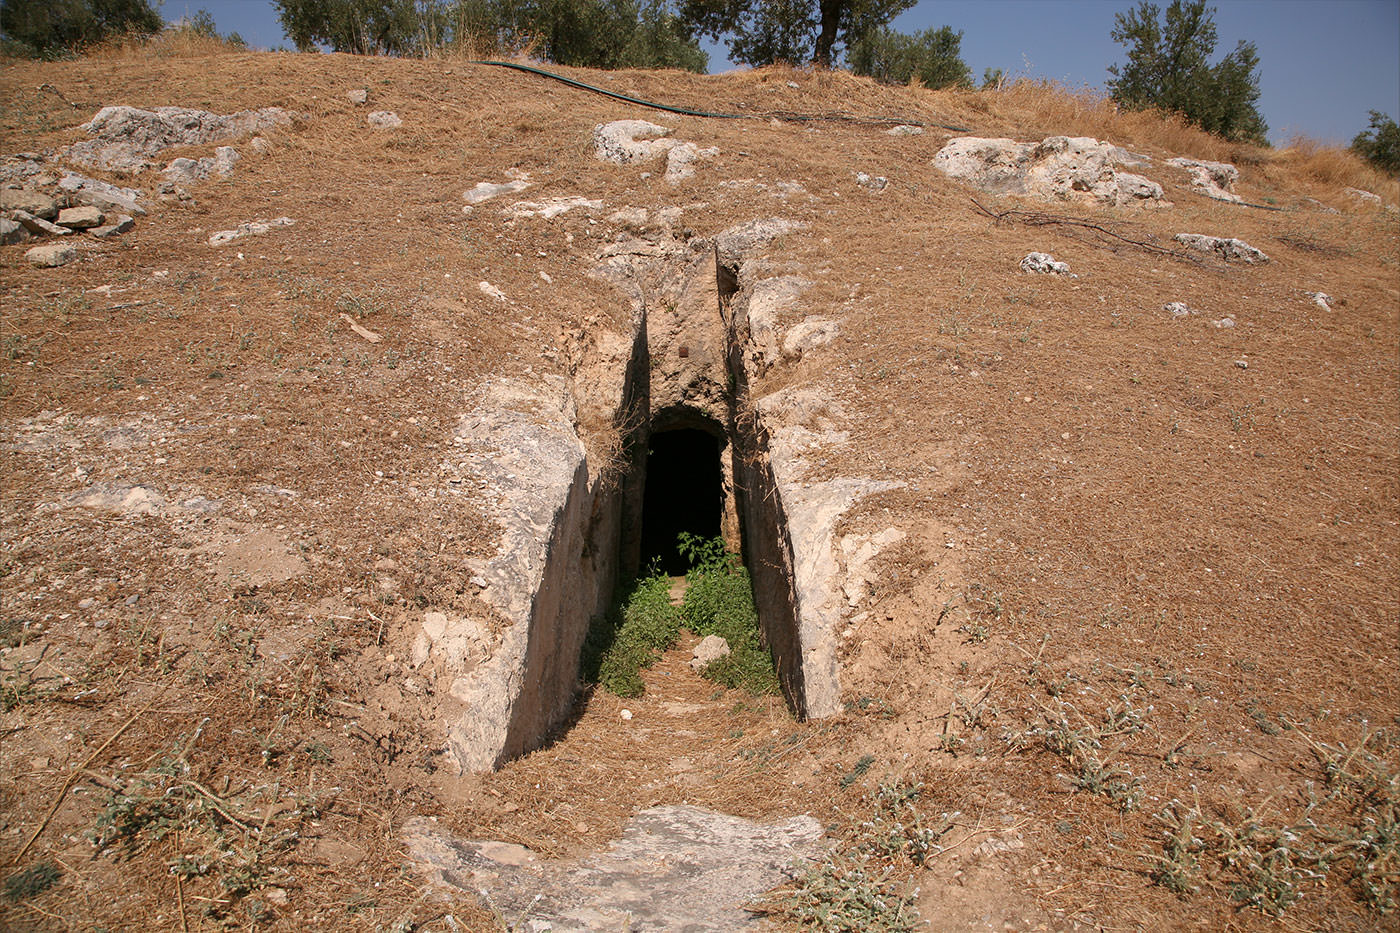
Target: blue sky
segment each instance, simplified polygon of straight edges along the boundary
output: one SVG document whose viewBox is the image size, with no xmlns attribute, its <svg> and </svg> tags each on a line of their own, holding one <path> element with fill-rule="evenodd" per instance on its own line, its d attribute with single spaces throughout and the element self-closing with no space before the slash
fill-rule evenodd
<svg viewBox="0 0 1400 933">
<path fill-rule="evenodd" d="M 1217 59 L 1242 39 L 1255 42 L 1261 61 L 1261 108 L 1274 142 L 1284 142 L 1297 133 L 1328 142 L 1345 143 L 1366 126 L 1370 109 L 1400 118 L 1400 0 L 1214 0 L 1218 34 Z M 1109 64 L 1123 61 L 1123 49 L 1110 39 L 1115 13 L 1135 6 L 1135 0 L 924 0 L 895 20 L 892 26 L 906 33 L 946 25 L 963 32 L 962 55 L 979 79 L 985 67 L 1002 68 L 1008 75 L 1050 79 L 1075 87 L 1103 88 Z M 159 10 L 169 20 L 207 8 L 222 32 L 238 31 L 254 48 L 289 46 L 270 0 L 166 0 Z M 711 71 L 728 67 L 721 48 L 711 50 Z"/>
</svg>

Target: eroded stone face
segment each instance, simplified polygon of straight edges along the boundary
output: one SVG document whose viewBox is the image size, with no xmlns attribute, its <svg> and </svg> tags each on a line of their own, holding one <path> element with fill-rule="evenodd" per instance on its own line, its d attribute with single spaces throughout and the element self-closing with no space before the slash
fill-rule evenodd
<svg viewBox="0 0 1400 933">
<path fill-rule="evenodd" d="M 753 928 L 757 920 L 743 905 L 783 882 L 791 865 L 818 852 L 821 825 L 808 815 L 768 825 L 692 806 L 664 806 L 641 811 L 628 822 L 622 837 L 608 849 L 572 862 L 546 860 L 518 844 L 457 838 L 430 820 L 415 817 L 406 823 L 403 838 L 419 871 L 438 887 L 484 893 L 494 908 L 515 920 L 520 929 L 548 929 L 556 933 L 629 929 L 635 931 L 735 931 Z"/>
<path fill-rule="evenodd" d="M 67 161 L 106 171 L 135 172 L 151 167 L 151 157 L 168 148 L 204 144 L 218 140 L 245 136 L 291 122 L 293 115 L 280 108 L 266 108 L 223 115 L 189 108 L 163 107 L 147 110 L 126 106 L 103 107 L 82 129 L 94 138 L 75 144 L 66 151 Z"/>
<path fill-rule="evenodd" d="M 951 177 L 962 179 L 984 190 L 1003 194 L 1026 195 L 1049 200 L 1088 200 L 1111 204 L 1137 203 L 1165 207 L 1161 186 L 1141 176 L 1117 171 L 1121 150 L 1109 143 L 1086 137 L 1056 136 L 1037 142 L 1020 142 L 1012 139 L 968 137 L 952 140 L 934 156 L 933 166 Z"/>
</svg>

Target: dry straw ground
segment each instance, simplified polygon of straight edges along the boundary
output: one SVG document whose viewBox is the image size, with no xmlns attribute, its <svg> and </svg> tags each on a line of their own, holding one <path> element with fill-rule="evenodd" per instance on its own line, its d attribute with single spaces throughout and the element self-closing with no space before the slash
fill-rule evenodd
<svg viewBox="0 0 1400 933">
<path fill-rule="evenodd" d="M 1082 226 L 994 222 L 928 164 L 949 132 L 894 138 L 869 125 L 674 117 L 468 63 L 130 48 L 72 62 L 0 64 L 0 153 L 67 145 L 100 106 L 285 107 L 305 116 L 226 179 L 159 207 L 121 240 L 83 243 L 81 261 L 58 270 L 28 269 L 18 247 L 1 250 L 0 622 L 4 627 L 0 842 L 8 884 L 0 915 L 11 929 L 492 929 L 490 904 L 439 901 L 404 862 L 396 826 L 413 814 L 564 857 L 604 845 L 639 806 L 688 800 L 759 818 L 812 811 L 840 833 L 857 833 L 877 785 L 920 779 L 929 814 L 959 813 L 939 855 L 912 875 L 932 928 L 1379 929 L 1395 923 L 1396 843 L 1400 268 L 1395 214 L 1353 202 L 1345 187 L 1400 193 L 1345 154 L 1303 143 L 1278 151 L 1241 147 L 1056 88 L 1021 84 L 990 94 L 883 88 L 844 74 L 770 70 L 724 76 L 581 72 L 582 79 L 653 100 L 746 113 L 839 111 L 961 125 L 982 136 L 1093 135 L 1146 154 L 1175 207 L 1148 212 L 982 200 L 996 209 L 1044 208 L 1162 248 L 1180 231 L 1239 236 L 1273 256 L 1263 267 L 1160 254 Z M 852 439 L 817 470 L 901 480 L 848 517 L 848 531 L 906 530 L 845 644 L 846 715 L 798 724 L 776 703 L 713 693 L 670 656 L 624 721 L 619 700 L 593 694 L 554 745 L 486 777 L 444 774 L 426 686 L 403 672 L 410 628 L 426 609 L 471 610 L 470 560 L 492 552 L 495 530 L 447 457 L 452 426 L 488 379 L 555 373 L 561 332 L 625 319 L 624 300 L 587 273 L 613 209 L 678 205 L 697 236 L 763 215 L 806 221 L 769 254 L 814 281 L 803 303 L 842 321 L 837 342 L 754 386 L 819 385 L 843 402 Z M 678 187 L 594 160 L 586 141 L 595 122 L 648 117 L 722 153 Z M 494 201 L 462 215 L 463 189 L 529 171 L 536 196 L 600 197 L 607 211 L 506 223 Z M 1166 157 L 1234 160 L 1249 209 L 1202 199 Z M 154 515 L 81 507 L 74 496 L 139 484 L 165 499 Z M 296 226 L 220 250 L 207 246 L 208 232 L 285 214 Z M 344 93 L 359 86 L 405 121 L 397 131 L 372 131 Z M 1016 265 L 1032 249 L 1068 262 L 1079 278 L 1028 278 Z M 857 169 L 891 179 L 878 196 L 855 184 Z M 370 345 L 347 327 L 342 313 L 385 338 Z M 476 290 L 483 279 L 515 299 L 503 306 Z M 1203 310 L 1180 320 L 1161 310 L 1171 300 Z M 1319 290 L 1337 299 L 1327 313 L 1305 295 Z"/>
</svg>

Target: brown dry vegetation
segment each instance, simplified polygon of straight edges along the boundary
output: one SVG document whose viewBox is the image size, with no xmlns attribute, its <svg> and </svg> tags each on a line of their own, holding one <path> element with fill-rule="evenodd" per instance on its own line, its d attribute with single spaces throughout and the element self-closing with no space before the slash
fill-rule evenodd
<svg viewBox="0 0 1400 933">
<path fill-rule="evenodd" d="M 705 120 L 651 112 L 538 79 L 460 63 L 244 53 L 194 56 L 129 49 L 66 63 L 0 65 L 0 153 L 65 146 L 100 106 L 287 107 L 305 116 L 227 178 L 159 206 L 120 241 L 84 242 L 81 261 L 59 270 L 28 269 L 17 247 L 0 250 L 1 637 L 0 855 L 10 873 L 46 863 L 63 874 L 48 890 L 0 903 L 0 921 L 15 929 L 384 929 L 406 919 L 428 930 L 493 928 L 489 904 L 440 902 L 404 862 L 395 828 L 409 815 L 431 814 L 469 836 L 509 839 L 561 857 L 602 846 L 639 807 L 687 800 L 758 818 L 807 811 L 840 828 L 857 825 L 878 782 L 922 779 L 930 811 L 960 811 L 952 849 L 921 871 L 921 910 L 935 929 L 971 928 L 986 915 L 1017 928 L 1382 929 L 1395 920 L 1369 904 L 1345 862 L 1324 883 L 1295 878 L 1301 897 L 1279 918 L 1231 898 L 1242 871 L 1209 862 L 1182 894 L 1155 883 L 1172 799 L 1226 828 L 1318 824 L 1344 832 L 1395 806 L 1400 539 L 1400 242 L 1394 213 L 1356 206 L 1341 189 L 1365 187 L 1394 204 L 1400 191 L 1345 153 L 1303 145 L 1253 150 L 1053 87 L 1019 84 L 995 94 L 887 88 L 841 73 L 578 73 L 583 80 L 670 104 L 754 113 L 840 111 L 964 126 L 980 136 L 1093 135 L 1146 154 L 1175 207 L 1151 212 L 1030 204 L 1166 248 L 1181 230 L 1241 237 L 1273 257 L 1259 268 L 1148 251 L 1082 227 L 994 222 L 928 163 L 949 132 L 898 139 L 858 123 Z M 616 698 L 591 694 L 555 744 L 485 777 L 444 774 L 424 686 L 403 670 L 409 629 L 425 609 L 472 610 L 469 562 L 492 551 L 495 530 L 448 458 L 452 427 L 486 380 L 557 372 L 559 335 L 585 325 L 622 327 L 626 302 L 587 273 L 612 209 L 699 203 L 684 219 L 697 236 L 773 214 L 809 223 L 768 254 L 814 281 L 803 303 L 842 321 L 837 342 L 752 387 L 819 384 L 843 402 L 853 442 L 828 452 L 825 471 L 904 482 L 852 512 L 846 531 L 907 530 L 851 627 L 842 662 L 848 713 L 828 722 L 796 723 L 775 703 L 715 693 L 668 656 L 625 722 Z M 678 188 L 593 159 L 587 136 L 596 122 L 647 117 L 721 153 Z M 603 198 L 607 211 L 504 223 L 496 201 L 461 214 L 461 191 L 517 167 L 540 183 L 525 195 Z M 1252 209 L 1205 200 L 1162 157 L 1233 159 Z M 134 845 L 93 850 L 112 793 L 143 788 L 180 812 L 141 811 Z M 146 484 L 172 505 L 157 515 L 125 515 L 75 504 L 85 489 Z M 206 245 L 208 232 L 285 214 L 296 226 L 219 250 Z M 399 131 L 373 132 L 343 94 L 356 86 L 405 120 Z M 1030 250 L 1052 251 L 1079 279 L 1025 277 L 1016 264 Z M 1093 738 L 1110 779 L 1092 785 L 1083 753 Z M 892 180 L 878 196 L 853 183 L 856 169 Z M 370 345 L 344 325 L 342 312 L 385 338 Z M 505 308 L 476 290 L 483 279 L 515 299 Z M 1176 320 L 1161 309 L 1170 300 L 1205 312 Z M 775 196 L 776 181 L 798 181 L 810 195 Z M 1338 299 L 1330 314 L 1304 296 L 1315 290 Z M 1380 880 L 1395 885 L 1394 837 Z M 751 179 L 771 187 L 719 188 L 723 179 Z M 1377 781 L 1362 795 L 1338 773 Z"/>
</svg>

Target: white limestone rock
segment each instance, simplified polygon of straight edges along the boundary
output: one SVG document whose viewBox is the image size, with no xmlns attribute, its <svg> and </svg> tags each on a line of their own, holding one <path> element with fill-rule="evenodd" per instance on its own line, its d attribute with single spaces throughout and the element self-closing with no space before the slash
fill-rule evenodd
<svg viewBox="0 0 1400 933">
<path fill-rule="evenodd" d="M 403 121 L 395 112 L 389 111 L 375 111 L 368 114 L 366 120 L 367 124 L 372 128 L 381 129 L 397 128 L 401 126 Z"/>
<path fill-rule="evenodd" d="M 731 654 L 729 643 L 722 637 L 714 634 L 707 636 L 700 641 L 693 650 L 689 665 L 692 670 L 699 672 L 713 662 Z"/>
<path fill-rule="evenodd" d="M 1234 165 L 1227 163 L 1204 161 L 1185 158 L 1172 158 L 1167 163 L 1190 171 L 1193 187 L 1206 196 L 1214 199 L 1232 203 L 1242 203 L 1242 198 L 1231 190 L 1239 177 L 1238 169 Z"/>
<path fill-rule="evenodd" d="M 790 361 L 797 361 L 812 350 L 830 343 L 840 334 L 840 326 L 836 321 L 812 316 L 793 326 L 784 336 L 782 344 L 783 357 Z"/>
<path fill-rule="evenodd" d="M 535 217 L 550 219 L 576 209 L 598 210 L 604 208 L 604 201 L 595 199 L 588 199 L 578 196 L 564 196 L 535 201 L 520 201 L 509 206 L 504 212 L 506 216 L 516 219 Z"/>
<path fill-rule="evenodd" d="M 117 215 L 113 218 L 108 218 L 111 223 L 88 230 L 92 236 L 100 238 L 112 238 L 128 232 L 134 227 L 134 219 L 129 215 Z"/>
<path fill-rule="evenodd" d="M 721 152 L 716 146 L 702 149 L 693 143 L 683 142 L 672 146 L 667 154 L 667 169 L 664 177 L 668 183 L 675 184 L 695 174 L 694 163 L 703 158 L 712 158 Z"/>
<path fill-rule="evenodd" d="M 218 231 L 210 235 L 208 241 L 210 246 L 221 246 L 248 237 L 264 235 L 277 228 L 293 225 L 295 221 L 291 218 L 283 216 L 266 221 L 258 221 L 241 224 L 233 230 Z"/>
<path fill-rule="evenodd" d="M 205 181 L 211 177 L 226 177 L 232 173 L 236 164 L 241 158 L 238 152 L 231 147 L 224 146 L 216 148 L 214 156 L 196 159 L 178 158 L 167 165 L 162 173 L 166 180 L 174 184 L 185 184 L 190 185 Z"/>
<path fill-rule="evenodd" d="M 139 189 L 121 187 L 73 173 L 69 173 L 59 180 L 58 185 L 61 189 L 69 193 L 70 200 L 94 206 L 105 212 L 125 213 L 135 216 L 144 216 L 146 211 L 138 202 L 145 194 Z"/>
<path fill-rule="evenodd" d="M 26 251 L 25 258 L 33 266 L 47 268 L 63 266 L 77 258 L 77 252 L 71 245 L 64 243 L 56 243 L 37 246 Z"/>
<path fill-rule="evenodd" d="M 1044 274 L 1073 275 L 1067 263 L 1056 261 L 1051 255 L 1033 251 L 1023 258 L 1019 265 L 1021 271 L 1030 274 Z"/>
<path fill-rule="evenodd" d="M 528 175 L 523 175 L 502 183 L 479 182 L 472 188 L 463 193 L 463 197 L 468 207 L 475 205 L 504 194 L 513 194 L 528 189 L 532 184 L 528 179 Z"/>
<path fill-rule="evenodd" d="M 1166 206 L 1160 187 L 1139 176 L 1130 174 L 1121 180 L 1115 166 L 1118 161 L 1116 146 L 1092 138 L 1056 136 L 1037 142 L 1024 142 L 1003 138 L 964 137 L 950 141 L 934 156 L 933 165 L 951 177 L 964 180 L 984 190 L 1002 194 L 1025 195 L 1048 200 L 1084 200 L 1116 205 L 1133 203 L 1154 206 Z"/>
<path fill-rule="evenodd" d="M 37 191 L 10 189 L 0 189 L 0 211 L 22 210 L 41 219 L 52 221 L 57 217 L 59 209 L 55 200 Z"/>
<path fill-rule="evenodd" d="M 62 209 L 59 213 L 57 219 L 58 224 L 73 230 L 84 230 L 103 225 L 103 214 L 96 207 L 88 206 L 81 206 Z"/>
<path fill-rule="evenodd" d="M 67 161 L 101 170 L 119 172 L 137 172 L 152 166 L 151 157 L 168 148 L 204 144 L 218 140 L 245 136 L 290 123 L 293 115 L 280 108 L 273 107 L 222 115 L 188 108 L 162 107 L 146 110 L 126 106 L 104 107 L 82 129 L 94 138 L 73 145 L 66 152 Z"/>
<path fill-rule="evenodd" d="M 1239 239 L 1218 237 L 1200 234 L 1180 233 L 1174 237 L 1175 241 L 1187 247 L 1198 251 L 1217 254 L 1227 261 L 1238 260 L 1247 263 L 1265 263 L 1269 261 L 1269 257 L 1258 249 Z"/>
<path fill-rule="evenodd" d="M 31 235 L 19 222 L 6 218 L 0 217 L 0 245 L 9 245 L 27 241 Z"/>
<path fill-rule="evenodd" d="M 55 236 L 64 236 L 72 232 L 69 228 L 55 224 L 31 214 L 23 210 L 15 209 L 8 212 L 9 218 L 23 226 L 31 234 L 38 236 L 50 235 Z"/>
<path fill-rule="evenodd" d="M 668 153 L 679 141 L 665 138 L 671 134 L 672 129 L 642 120 L 620 120 L 594 126 L 593 138 L 596 159 L 622 165 L 626 165 L 650 161 Z"/>
</svg>

